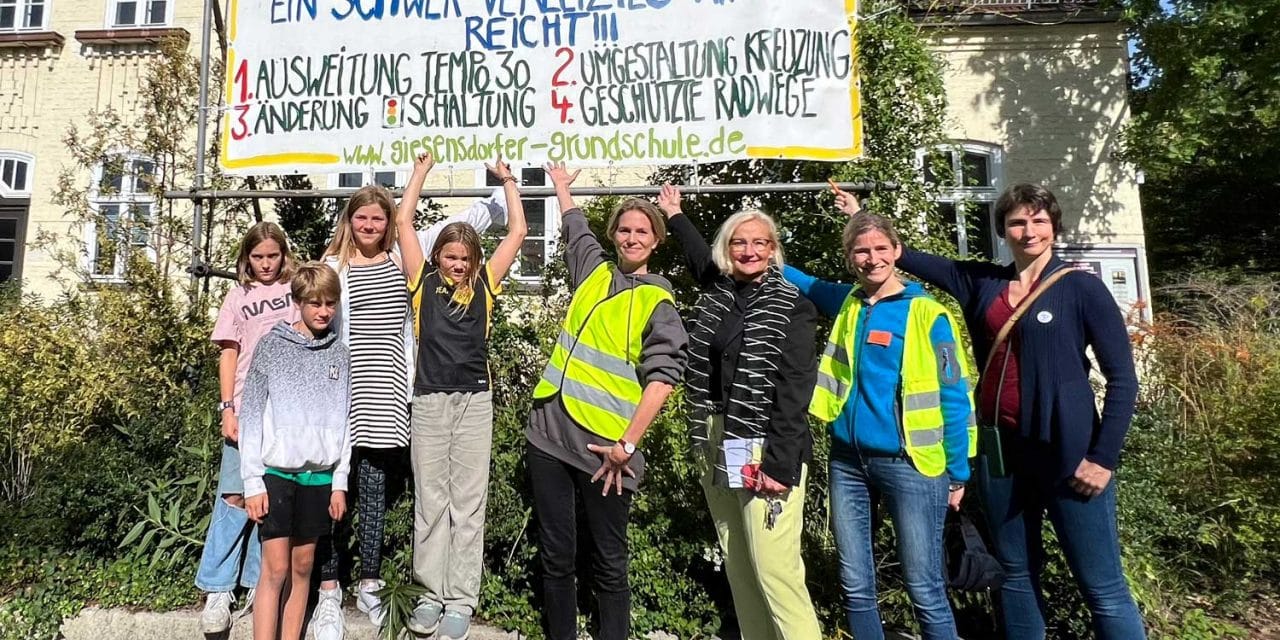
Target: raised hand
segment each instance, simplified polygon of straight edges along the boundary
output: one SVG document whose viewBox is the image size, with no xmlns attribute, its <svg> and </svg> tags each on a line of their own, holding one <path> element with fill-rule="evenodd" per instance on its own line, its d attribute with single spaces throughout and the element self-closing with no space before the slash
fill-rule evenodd
<svg viewBox="0 0 1280 640">
<path fill-rule="evenodd" d="M 435 160 L 430 151 L 418 155 L 415 159 L 413 171 L 414 174 L 425 177 L 435 165 Z"/>
<path fill-rule="evenodd" d="M 567 189 L 574 182 L 581 172 L 581 168 L 570 173 L 563 162 L 550 162 L 545 165 L 544 169 L 554 185 L 557 189 Z"/>
<path fill-rule="evenodd" d="M 493 164 L 486 163 L 486 167 L 488 171 L 500 180 L 505 182 L 507 178 L 515 179 L 508 164 L 502 160 L 500 153 L 496 158 Z"/>
<path fill-rule="evenodd" d="M 862 209 L 856 195 L 842 190 L 837 190 L 835 197 L 835 203 L 837 208 L 848 216 L 852 216 L 858 213 Z"/>
<path fill-rule="evenodd" d="M 682 213 L 681 204 L 681 193 L 677 188 L 668 183 L 664 183 L 658 196 L 657 202 L 659 209 L 661 209 L 668 219 Z"/>
</svg>

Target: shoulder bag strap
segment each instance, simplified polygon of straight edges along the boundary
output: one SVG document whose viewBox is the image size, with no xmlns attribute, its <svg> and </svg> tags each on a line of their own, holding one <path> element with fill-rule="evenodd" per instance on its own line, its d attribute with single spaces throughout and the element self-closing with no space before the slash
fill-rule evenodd
<svg viewBox="0 0 1280 640">
<path fill-rule="evenodd" d="M 986 375 L 991 365 L 996 352 L 1007 338 L 1013 327 L 1017 322 L 1033 304 L 1037 298 L 1070 272 L 1077 271 L 1073 268 L 1062 268 L 1052 274 L 1023 299 L 1010 317 L 998 332 L 991 346 L 985 364 L 979 375 Z"/>
</svg>

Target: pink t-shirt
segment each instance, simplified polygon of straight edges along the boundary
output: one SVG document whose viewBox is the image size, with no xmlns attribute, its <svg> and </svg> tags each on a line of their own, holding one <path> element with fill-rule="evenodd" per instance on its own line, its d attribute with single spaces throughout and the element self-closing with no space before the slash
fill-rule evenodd
<svg viewBox="0 0 1280 640">
<path fill-rule="evenodd" d="M 292 323 L 300 319 L 299 309 L 293 303 L 289 284 L 277 282 L 269 285 L 254 284 L 247 287 L 238 285 L 228 292 L 220 311 L 210 339 L 215 342 L 226 341 L 236 342 L 239 346 L 233 400 L 238 413 L 244 383 L 257 342 L 280 320 Z"/>
</svg>

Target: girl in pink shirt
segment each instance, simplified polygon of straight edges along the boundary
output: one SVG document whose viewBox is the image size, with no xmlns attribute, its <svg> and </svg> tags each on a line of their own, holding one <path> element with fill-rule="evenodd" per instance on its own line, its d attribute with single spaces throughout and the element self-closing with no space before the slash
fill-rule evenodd
<svg viewBox="0 0 1280 640">
<path fill-rule="evenodd" d="M 242 240 L 237 261 L 238 285 L 227 293 L 210 339 L 220 348 L 219 373 L 221 432 L 224 438 L 218 492 L 195 582 L 198 588 L 208 594 L 201 620 L 201 630 L 207 634 L 220 633 L 230 628 L 233 592 L 237 584 L 250 589 L 244 609 L 252 604 L 252 589 L 258 580 L 260 565 L 260 543 L 245 510 L 240 469 L 238 413 L 245 379 L 257 343 L 278 321 L 295 322 L 299 320 L 298 307 L 292 303 L 289 281 L 296 265 L 282 228 L 273 223 L 263 222 L 251 227 Z"/>
</svg>

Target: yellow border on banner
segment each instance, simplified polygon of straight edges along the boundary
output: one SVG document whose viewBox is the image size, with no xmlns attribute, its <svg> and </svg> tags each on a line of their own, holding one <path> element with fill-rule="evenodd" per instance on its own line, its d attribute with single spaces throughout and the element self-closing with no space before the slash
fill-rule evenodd
<svg viewBox="0 0 1280 640">
<path fill-rule="evenodd" d="M 238 0 L 230 0 L 228 10 L 228 41 L 234 43 L 237 31 L 237 10 Z"/>
<path fill-rule="evenodd" d="M 858 33 L 857 0 L 845 0 L 845 9 L 851 35 L 851 67 L 854 73 L 850 85 L 851 118 L 853 126 L 853 146 L 848 148 L 831 148 L 798 146 L 770 147 L 750 146 L 745 151 L 749 157 L 764 159 L 793 159 L 842 160 L 863 155 L 863 124 L 861 114 L 860 85 L 860 70 L 858 50 Z"/>
<path fill-rule="evenodd" d="M 339 163 L 339 157 L 334 154 L 305 152 L 291 152 L 285 153 L 254 156 L 238 159 L 225 159 L 222 167 L 231 169 L 265 167 L 286 164 L 335 164 Z"/>
</svg>

